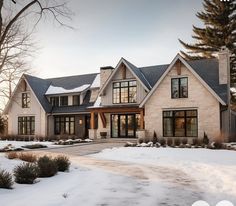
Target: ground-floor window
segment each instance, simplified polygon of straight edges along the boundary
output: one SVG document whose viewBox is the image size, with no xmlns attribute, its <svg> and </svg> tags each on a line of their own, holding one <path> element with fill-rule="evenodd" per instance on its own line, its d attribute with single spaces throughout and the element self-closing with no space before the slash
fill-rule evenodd
<svg viewBox="0 0 236 206">
<path fill-rule="evenodd" d="M 197 110 L 184 110 L 178 111 L 174 110 L 172 111 L 163 111 L 163 136 L 167 137 L 171 136 L 180 137 L 196 137 L 197 135 L 198 129 L 197 122 L 198 124 L 197 114 Z"/>
<path fill-rule="evenodd" d="M 18 117 L 18 135 L 34 135 L 35 133 L 35 117 L 33 116 L 20 116 L 22 117 Z"/>
<path fill-rule="evenodd" d="M 54 117 L 55 123 L 54 133 L 57 135 L 59 134 L 63 134 L 74 135 L 75 133 L 75 117 L 73 116 L 56 116 Z"/>
</svg>

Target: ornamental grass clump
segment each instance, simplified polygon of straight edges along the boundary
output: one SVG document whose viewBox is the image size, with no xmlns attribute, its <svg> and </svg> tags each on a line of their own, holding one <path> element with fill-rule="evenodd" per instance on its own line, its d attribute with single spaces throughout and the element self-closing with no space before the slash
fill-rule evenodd
<svg viewBox="0 0 236 206">
<path fill-rule="evenodd" d="M 57 173 L 58 169 L 57 165 L 55 160 L 50 157 L 49 157 L 45 155 L 45 156 L 40 157 L 37 162 L 37 163 L 39 170 L 39 177 L 49 177 L 53 176 Z"/>
<path fill-rule="evenodd" d="M 32 163 L 23 163 L 17 166 L 16 166 L 14 170 L 15 182 L 21 184 L 33 184 L 38 176 L 38 170 L 39 172 L 37 165 Z"/>
<path fill-rule="evenodd" d="M 10 173 L 3 169 L 0 169 L 0 188 L 9 189 L 11 189 L 13 184 L 12 175 Z"/>
</svg>

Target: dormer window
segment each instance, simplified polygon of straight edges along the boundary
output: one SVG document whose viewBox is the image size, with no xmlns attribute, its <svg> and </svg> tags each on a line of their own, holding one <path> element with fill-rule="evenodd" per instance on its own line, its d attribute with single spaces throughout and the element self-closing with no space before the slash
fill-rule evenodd
<svg viewBox="0 0 236 206">
<path fill-rule="evenodd" d="M 171 81 L 171 95 L 172 99 L 181 98 L 187 98 L 188 96 L 188 79 L 187 77 L 184 77 L 180 78 L 172 78 Z"/>
<path fill-rule="evenodd" d="M 50 97 L 50 102 L 52 106 L 58 107 L 59 105 L 59 97 Z"/>
<path fill-rule="evenodd" d="M 68 96 L 61 96 L 60 99 L 60 106 L 68 106 Z"/>
<path fill-rule="evenodd" d="M 30 106 L 30 94 L 28 93 L 22 93 L 22 108 L 29 108 Z"/>
<path fill-rule="evenodd" d="M 114 104 L 125 103 L 136 103 L 137 101 L 137 82 L 134 80 L 130 81 L 126 81 L 118 82 L 113 83 L 113 102 Z"/>
<path fill-rule="evenodd" d="M 74 95 L 73 98 L 73 106 L 77 106 L 80 105 L 80 95 Z"/>
</svg>

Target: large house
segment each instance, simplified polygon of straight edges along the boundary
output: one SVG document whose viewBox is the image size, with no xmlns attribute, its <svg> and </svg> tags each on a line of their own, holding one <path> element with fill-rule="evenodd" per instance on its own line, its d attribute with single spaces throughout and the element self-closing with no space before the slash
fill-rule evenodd
<svg viewBox="0 0 236 206">
<path fill-rule="evenodd" d="M 20 80 L 5 110 L 9 120 L 8 133 L 13 135 L 30 135 L 48 137 L 67 135 L 83 138 L 101 138 L 101 134 L 106 133 L 108 138 L 131 138 L 152 137 L 154 132 L 160 137 L 202 138 L 205 132 L 210 139 L 221 137 L 226 138 L 229 133 L 229 115 L 227 95 L 227 51 L 221 50 L 218 58 L 187 61 L 178 54 L 170 64 L 144 67 L 137 67 L 123 58 L 118 63 L 116 67 L 100 67 L 100 73 L 48 79 L 44 79 L 24 74 Z"/>
</svg>

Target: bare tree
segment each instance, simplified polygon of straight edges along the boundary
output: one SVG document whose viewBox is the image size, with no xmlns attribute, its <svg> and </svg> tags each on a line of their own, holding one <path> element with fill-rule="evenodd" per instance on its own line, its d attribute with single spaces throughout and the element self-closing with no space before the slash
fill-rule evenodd
<svg viewBox="0 0 236 206">
<path fill-rule="evenodd" d="M 3 102 L 0 102 L 0 108 L 12 94 L 12 89 L 14 85 L 19 78 L 22 74 L 29 71 L 28 62 L 29 58 L 31 57 L 35 50 L 35 44 L 32 38 L 35 28 L 39 22 L 43 19 L 48 19 L 51 17 L 53 21 L 61 26 L 65 26 L 70 27 L 64 22 L 68 19 L 70 19 L 71 13 L 66 4 L 63 0 L 0 0 L 0 98 Z"/>
</svg>

